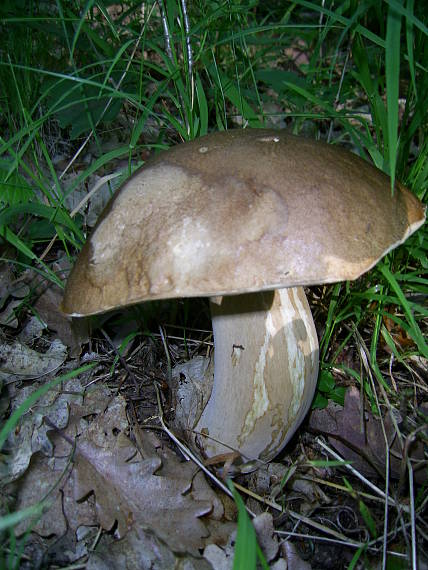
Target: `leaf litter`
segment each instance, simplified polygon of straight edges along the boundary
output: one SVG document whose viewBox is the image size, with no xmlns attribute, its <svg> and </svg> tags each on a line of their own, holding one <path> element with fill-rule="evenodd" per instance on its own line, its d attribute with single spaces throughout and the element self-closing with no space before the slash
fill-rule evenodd
<svg viewBox="0 0 428 570">
<path fill-rule="evenodd" d="M 50 507 L 38 520 L 27 520 L 16 527 L 17 536 L 32 530 L 26 551 L 31 553 L 31 568 L 43 565 L 65 565 L 83 562 L 86 568 L 101 569 L 126 567 L 130 569 L 213 568 L 220 570 L 232 568 L 236 533 L 234 504 L 214 491 L 196 465 L 180 457 L 152 428 L 158 413 L 153 383 L 167 376 L 161 345 L 148 338 L 135 350 L 129 344 L 123 352 L 136 376 L 131 382 L 130 369 L 112 365 L 114 351 L 103 357 L 103 347 L 97 339 L 92 341 L 80 362 L 96 354 L 94 371 L 68 381 L 42 398 L 25 414 L 7 442 L 4 459 L 0 465 L 5 505 L 17 512 L 47 497 Z M 303 526 L 311 520 L 323 520 L 321 513 L 331 508 L 346 514 L 350 506 L 335 507 L 322 484 L 332 477 L 331 470 L 311 467 L 306 451 L 313 447 L 302 439 L 299 454 L 294 451 L 280 463 L 273 462 L 249 476 L 236 476 L 257 495 L 246 503 L 258 516 L 253 520 L 259 542 L 271 567 L 277 570 L 310 568 L 295 545 L 281 539 L 274 529 L 288 520 L 284 513 L 260 523 L 265 514 L 262 496 L 287 510 L 298 508 Z M 75 356 L 81 353 L 80 344 L 85 337 L 67 333 L 68 324 L 50 318 L 50 307 L 55 306 L 58 294 L 40 293 L 42 318 L 28 316 L 14 342 L 3 339 L 1 346 L 6 385 L 1 411 L 10 414 L 31 394 L 59 371 L 75 368 L 75 361 L 66 362 L 66 349 L 59 339 L 47 339 L 53 327 L 60 332 Z M 313 412 L 311 424 L 328 433 L 333 444 L 335 433 L 344 436 L 351 445 L 339 448 L 343 457 L 354 462 L 371 453 L 383 467 L 384 456 L 379 452 L 385 441 L 380 437 L 380 421 L 365 409 L 366 428 L 371 447 L 359 436 L 360 398 L 358 391 L 349 389 L 344 408 L 334 407 L 332 424 L 332 407 Z M 170 341 L 171 354 L 180 354 L 184 350 Z M 363 473 L 372 464 L 354 463 Z M 288 532 L 294 533 L 294 527 L 287 522 Z M 398 473 L 396 464 L 392 463 L 394 475 Z M 386 421 L 386 433 L 393 435 Z M 167 387 L 163 401 L 168 404 Z M 134 414 L 134 401 L 140 410 Z M 361 532 L 355 520 L 355 532 Z"/>
<path fill-rule="evenodd" d="M 311 427 L 327 435 L 330 443 L 341 455 L 346 460 L 351 461 L 354 467 L 367 476 L 373 476 L 381 474 L 385 471 L 386 455 L 390 453 L 390 472 L 391 476 L 398 479 L 401 475 L 406 459 L 404 447 L 400 442 L 394 422 L 388 413 L 383 419 L 375 416 L 371 410 L 363 408 L 361 395 L 357 387 L 350 387 L 347 391 L 345 397 L 344 408 L 330 401 L 326 408 L 312 411 L 310 422 Z M 409 452 L 410 458 L 415 461 L 415 467 L 424 460 L 422 443 L 414 441 Z M 426 475 L 423 469 L 416 469 L 415 474 L 417 479 L 421 484 L 425 481 Z M 402 419 L 396 416 L 395 421 L 398 425 L 402 424 Z"/>
<path fill-rule="evenodd" d="M 21 534 L 30 528 L 36 533 L 47 538 L 54 536 L 61 538 L 69 534 L 69 552 L 76 548 L 76 534 L 79 527 L 98 526 L 108 532 L 114 531 L 115 539 L 125 539 L 131 544 L 152 545 L 145 553 L 147 565 L 135 568 L 151 568 L 153 561 L 157 561 L 154 567 L 163 568 L 172 567 L 166 561 L 189 555 L 199 556 L 211 533 L 201 517 L 210 514 L 219 520 L 224 512 L 220 501 L 193 464 L 181 460 L 151 434 L 142 454 L 130 439 L 125 399 L 119 394 L 113 398 L 110 390 L 101 384 L 83 396 L 81 380 L 73 379 L 57 392 L 40 401 L 36 411 L 30 415 L 33 421 L 23 421 L 18 434 L 11 434 L 8 450 L 19 450 L 23 457 L 11 456 L 8 479 L 15 481 L 8 486 L 8 493 L 17 498 L 13 509 L 21 510 L 50 494 L 51 508 L 37 521 L 26 521 L 17 526 L 16 533 Z M 22 390 L 18 404 L 28 395 L 28 390 Z M 123 557 L 122 548 L 116 548 L 117 556 Z M 226 525 L 224 535 L 229 536 L 230 525 Z M 111 552 L 106 559 L 116 555 Z"/>
</svg>

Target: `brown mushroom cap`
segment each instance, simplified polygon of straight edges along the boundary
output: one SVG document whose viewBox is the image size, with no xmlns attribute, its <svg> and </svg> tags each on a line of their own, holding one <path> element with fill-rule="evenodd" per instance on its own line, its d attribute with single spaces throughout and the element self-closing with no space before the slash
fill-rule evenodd
<svg viewBox="0 0 428 570">
<path fill-rule="evenodd" d="M 355 279 L 375 265 L 382 256 L 401 243 L 423 223 L 425 215 L 424 207 L 411 192 L 398 183 L 393 197 L 388 177 L 362 159 L 338 147 L 294 136 L 282 131 L 248 129 L 215 133 L 174 147 L 149 161 L 127 181 L 115 195 L 99 219 L 69 277 L 62 306 L 64 312 L 75 316 L 92 314 L 141 301 L 175 297 L 212 296 Z"/>
</svg>

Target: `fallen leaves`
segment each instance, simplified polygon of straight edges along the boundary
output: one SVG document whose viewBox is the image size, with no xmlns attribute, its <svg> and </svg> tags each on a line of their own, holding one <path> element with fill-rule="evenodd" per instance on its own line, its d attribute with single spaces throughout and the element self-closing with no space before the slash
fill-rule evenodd
<svg viewBox="0 0 428 570">
<path fill-rule="evenodd" d="M 352 462 L 353 467 L 368 476 L 383 476 L 385 472 L 386 456 L 390 453 L 390 473 L 392 477 L 399 478 L 403 471 L 403 463 L 406 459 L 403 440 L 398 436 L 396 426 L 400 422 L 399 418 L 392 419 L 388 413 L 383 419 L 374 416 L 370 409 L 364 407 L 360 392 L 356 387 L 352 387 L 347 390 L 343 408 L 332 402 L 324 409 L 312 411 L 310 422 L 310 426 L 328 436 L 330 443 L 341 455 L 344 459 Z M 423 452 L 419 445 L 414 445 L 413 458 L 423 458 Z M 425 479 L 425 474 L 421 474 Z"/>
<path fill-rule="evenodd" d="M 198 518 L 212 511 L 211 502 L 201 500 L 195 501 L 189 492 L 192 486 L 191 478 L 183 477 L 183 472 L 176 468 L 174 474 L 170 471 L 167 477 L 157 474 L 162 468 L 162 459 L 157 455 L 143 460 L 135 446 L 119 427 L 117 433 L 105 425 L 103 415 L 99 414 L 93 423 L 92 432 L 97 431 L 106 435 L 104 442 L 100 445 L 91 438 L 91 432 L 87 431 L 78 438 L 74 472 L 75 500 L 82 500 L 93 492 L 96 503 L 96 510 L 99 522 L 104 529 L 111 530 L 115 524 L 117 536 L 121 538 L 134 526 L 148 530 L 150 529 L 175 552 L 192 552 L 203 546 L 203 538 L 207 536 L 206 528 Z M 123 400 L 122 410 L 124 414 L 125 405 Z"/>
<path fill-rule="evenodd" d="M 29 466 L 32 455 L 40 451 L 47 457 L 52 457 L 54 449 L 46 433 L 51 429 L 46 420 L 62 429 L 67 425 L 69 417 L 69 403 L 79 398 L 83 387 L 78 379 L 71 379 L 62 386 L 51 390 L 39 399 L 36 405 L 26 414 L 22 416 L 18 425 L 9 435 L 4 450 L 5 454 L 4 460 L 0 465 L 0 472 L 3 482 L 11 482 L 23 475 Z M 9 393 L 12 400 L 12 412 L 18 409 L 28 397 L 36 391 L 39 387 L 37 383 L 17 388 L 13 384 L 9 388 Z"/>
<path fill-rule="evenodd" d="M 25 380 L 38 378 L 54 373 L 64 363 L 67 355 L 67 349 L 59 339 L 55 339 L 50 345 L 45 353 L 41 353 L 29 348 L 28 346 L 18 341 L 16 341 L 10 344 L 4 343 L 0 345 L 0 361 L 1 363 L 0 374 L 3 379 L 7 381 L 15 381 L 20 377 Z"/>
<path fill-rule="evenodd" d="M 16 434 L 12 435 L 13 448 L 18 452 L 10 457 L 11 467 L 8 477 L 16 480 L 9 487 L 9 492 L 16 496 L 15 510 L 23 509 L 46 496 L 51 495 L 51 509 L 33 524 L 33 530 L 44 536 L 62 536 L 71 531 L 75 534 L 79 525 L 98 525 L 107 531 L 114 531 L 116 538 L 124 539 L 131 532 L 130 543 L 156 542 L 157 548 L 166 548 L 174 560 L 174 553 L 199 555 L 199 549 L 204 549 L 210 531 L 200 517 L 210 514 L 222 517 L 222 506 L 205 480 L 197 475 L 197 468 L 188 462 L 181 462 L 170 450 L 166 451 L 159 441 L 146 446 L 147 457 L 143 456 L 128 436 L 129 429 L 125 400 L 119 395 L 112 400 L 110 390 L 101 386 L 83 398 L 78 394 L 83 392 L 80 384 L 63 386 L 63 392 L 57 392 L 41 402 L 35 415 L 40 415 L 37 422 L 22 422 L 19 432 L 25 434 L 17 446 Z M 30 526 L 27 520 L 17 528 L 22 533 Z M 35 439 L 49 443 L 43 446 L 34 444 Z M 64 409 L 64 414 L 52 413 L 54 409 Z M 24 450 L 23 459 L 16 455 Z M 59 484 L 59 490 L 52 491 Z M 42 420 L 49 416 L 49 421 Z"/>
</svg>

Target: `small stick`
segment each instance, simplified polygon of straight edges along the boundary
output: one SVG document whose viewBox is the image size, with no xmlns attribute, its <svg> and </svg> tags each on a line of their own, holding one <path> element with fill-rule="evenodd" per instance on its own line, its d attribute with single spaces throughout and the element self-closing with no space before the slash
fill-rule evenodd
<svg viewBox="0 0 428 570">
<path fill-rule="evenodd" d="M 163 0 L 158 0 L 158 4 L 160 9 L 163 28 L 164 33 L 165 45 L 166 52 L 170 60 L 173 61 L 173 56 L 171 46 L 170 34 Z"/>
<path fill-rule="evenodd" d="M 385 500 L 388 499 L 389 503 L 403 510 L 408 512 L 409 509 L 406 506 L 396 502 L 393 498 L 388 495 L 367 479 L 357 470 L 348 463 L 344 463 L 343 467 L 348 469 L 357 477 L 364 483 Z M 316 438 L 317 443 L 327 451 L 331 455 L 338 461 L 344 461 L 342 457 L 334 451 L 327 445 L 323 442 L 321 438 Z"/>
<path fill-rule="evenodd" d="M 193 56 L 191 44 L 190 39 L 190 28 L 187 10 L 186 4 L 186 0 L 181 0 L 181 5 L 186 38 L 187 57 L 188 67 L 188 72 L 191 85 L 193 86 L 193 74 L 192 76 L 193 68 Z"/>
</svg>

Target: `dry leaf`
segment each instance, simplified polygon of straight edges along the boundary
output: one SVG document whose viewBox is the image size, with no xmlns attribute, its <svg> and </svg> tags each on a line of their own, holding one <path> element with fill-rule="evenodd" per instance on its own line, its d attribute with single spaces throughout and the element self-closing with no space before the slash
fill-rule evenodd
<svg viewBox="0 0 428 570">
<path fill-rule="evenodd" d="M 0 266 L 0 309 L 4 306 L 9 296 L 11 296 L 17 299 L 22 299 L 28 295 L 30 291 L 28 286 L 20 280 L 15 279 L 15 277 L 11 268 L 11 264 L 7 263 L 2 263 Z"/>
<path fill-rule="evenodd" d="M 62 344 L 60 340 L 56 339 L 51 344 L 46 353 L 40 353 L 17 341 L 10 344 L 5 343 L 0 345 L 0 360 L 1 364 L 0 375 L 5 381 L 16 381 L 17 377 L 19 376 L 26 380 L 38 378 L 52 373 L 58 369 L 65 361 L 67 354 L 66 347 Z"/>
<path fill-rule="evenodd" d="M 24 344 L 30 344 L 36 339 L 41 337 L 46 326 L 38 317 L 34 316 L 29 318 L 24 327 L 21 331 L 18 336 L 19 341 Z"/>
<path fill-rule="evenodd" d="M 96 525 L 96 515 L 92 504 L 88 502 L 79 504 L 74 500 L 73 489 L 73 484 L 70 480 L 70 470 L 64 462 L 50 461 L 39 452 L 32 455 L 31 466 L 22 477 L 7 489 L 18 498 L 14 507 L 17 511 L 35 504 L 53 490 L 61 478 L 60 488 L 62 492 L 51 493 L 49 510 L 35 522 L 27 519 L 15 527 L 15 532 L 19 537 L 29 528 L 42 536 L 54 536 L 61 537 L 66 533 L 69 526 L 75 529 L 75 525 Z"/>
<path fill-rule="evenodd" d="M 128 552 L 126 559 L 132 567 L 132 560 L 141 562 L 140 568 L 146 568 L 140 560 L 152 560 L 155 568 L 167 568 L 172 566 L 162 566 L 164 559 L 173 561 L 179 567 L 179 559 L 193 565 L 193 559 L 184 556 L 185 552 L 198 557 L 200 549 L 204 548 L 209 534 L 208 526 L 200 520 L 201 516 L 215 512 L 218 517 L 222 515 L 222 506 L 206 482 L 201 479 L 194 464 L 180 462 L 173 453 L 154 441 L 145 447 L 146 451 L 152 449 L 152 455 L 142 458 L 138 450 L 128 437 L 128 425 L 125 400 L 119 395 L 112 399 L 107 388 L 103 387 L 67 407 L 73 413 L 66 426 L 61 432 L 50 431 L 48 442 L 54 449 L 54 456 L 49 460 L 40 453 L 35 456 L 31 443 L 35 432 L 42 427 L 44 415 L 40 415 L 38 428 L 33 422 L 24 422 L 20 429 L 26 431 L 26 439 L 18 443 L 15 438 L 15 450 L 26 449 L 20 469 L 21 473 L 27 469 L 30 456 L 34 456 L 27 473 L 8 488 L 18 493 L 17 505 L 21 509 L 35 502 L 57 483 L 67 464 L 72 448 L 69 441 L 76 440 L 72 475 L 61 480 L 61 492 L 53 493 L 53 510 L 43 515 L 35 530 L 42 534 L 62 535 L 67 528 L 76 532 L 79 525 L 100 525 L 107 530 L 115 529 L 115 537 L 124 540 L 131 534 L 130 546 L 147 545 L 145 556 L 137 550 Z M 61 405 L 65 396 L 54 393 L 42 402 L 44 413 L 52 412 L 54 405 Z M 224 525 L 230 535 L 230 526 L 214 521 L 212 540 L 225 541 Z M 53 425 L 64 426 L 65 417 L 49 415 Z M 206 562 L 197 561 L 191 568 L 209 568 Z M 81 385 L 67 386 L 67 390 L 81 392 Z M 116 546 L 118 561 L 123 554 L 121 547 Z M 172 552 L 181 554 L 177 559 Z M 21 531 L 27 527 L 22 524 Z"/>
<path fill-rule="evenodd" d="M 374 476 L 384 472 L 386 455 L 388 447 L 392 450 L 390 476 L 398 478 L 400 474 L 402 452 L 400 444 L 396 435 L 393 423 L 388 415 L 384 418 L 383 423 L 388 442 L 385 441 L 381 420 L 377 418 L 367 409 L 363 412 L 364 429 L 361 428 L 361 400 L 360 393 L 356 387 L 352 387 L 346 391 L 344 407 L 339 406 L 330 402 L 327 408 L 313 411 L 310 420 L 311 427 L 329 434 L 329 440 L 331 444 L 342 456 L 345 460 L 352 461 L 352 466 L 367 476 Z M 423 452 L 420 446 L 416 445 L 412 457 L 423 458 Z"/>
<path fill-rule="evenodd" d="M 131 528 L 151 530 L 175 552 L 197 552 L 204 544 L 204 539 L 208 534 L 208 530 L 198 518 L 213 511 L 213 500 L 200 500 L 200 490 L 196 489 L 198 500 L 192 495 L 195 468 L 189 469 L 187 464 L 179 464 L 176 458 L 172 459 L 171 452 L 160 449 L 150 457 L 142 458 L 137 449 L 126 435 L 125 430 L 127 426 L 125 400 L 117 396 L 104 412 L 100 412 L 81 434 L 77 441 L 77 449 L 75 467 L 73 472 L 76 500 L 82 500 L 92 492 L 95 497 L 97 514 L 102 527 L 109 530 L 116 524 L 117 537 L 124 537 Z M 101 395 L 97 402 L 105 402 L 105 395 Z M 87 398 L 84 403 L 86 407 L 92 398 Z"/>
<path fill-rule="evenodd" d="M 265 512 L 253 518 L 253 523 L 257 538 L 258 543 L 267 561 L 270 562 L 277 556 L 279 548 L 278 539 L 274 533 L 273 518 L 270 513 Z"/>
<path fill-rule="evenodd" d="M 75 493 L 76 500 L 81 500 L 93 491 L 96 501 L 96 508 L 100 524 L 108 531 L 117 523 L 117 536 L 122 537 L 134 526 L 148 530 L 150 529 L 173 550 L 177 552 L 195 552 L 204 545 L 203 540 L 207 535 L 207 530 L 199 518 L 211 511 L 212 505 L 207 502 L 197 502 L 185 494 L 191 489 L 191 480 L 184 486 L 181 476 L 176 480 L 171 477 L 164 477 L 155 474 L 162 464 L 160 458 L 130 461 L 136 450 L 128 439 L 118 437 L 116 445 L 100 448 L 90 441 L 79 438 L 77 459 L 74 471 Z"/>
<path fill-rule="evenodd" d="M 17 308 L 22 304 L 22 300 L 13 300 L 8 303 L 5 308 L 0 314 L 0 324 L 8 326 L 12 328 L 17 328 L 19 323 L 14 311 Z"/>
<path fill-rule="evenodd" d="M 112 541 L 107 535 L 102 538 L 95 551 L 90 554 L 89 559 L 85 566 L 86 570 L 109 570 L 113 568 L 131 570 L 169 570 L 174 569 L 181 570 L 212 570 L 212 566 L 203 560 L 194 558 L 188 555 L 181 555 L 177 556 L 166 546 L 150 533 L 146 533 L 139 529 L 134 529 L 128 533 L 124 539 L 117 541 Z"/>
<path fill-rule="evenodd" d="M 69 416 L 69 406 L 71 402 L 78 402 L 80 398 L 78 394 L 83 390 L 79 379 L 75 378 L 68 381 L 61 387 L 51 390 L 37 401 L 29 413 L 22 416 L 15 430 L 10 433 L 3 449 L 7 452 L 4 462 L 0 463 L 0 476 L 5 483 L 12 482 L 22 475 L 27 470 L 32 455 L 38 451 L 47 456 L 53 456 L 53 447 L 51 441 L 47 436 L 47 432 L 52 428 L 43 420 L 47 418 L 59 428 L 63 428 L 67 425 Z M 31 394 L 39 388 L 39 384 L 36 383 L 32 385 L 20 387 L 12 398 L 12 412 L 17 409 Z M 70 392 L 64 395 L 63 390 Z M 11 386 L 10 391 L 15 387 Z"/>
<path fill-rule="evenodd" d="M 281 544 L 281 548 L 284 558 L 287 562 L 287 570 L 311 570 L 311 565 L 305 561 L 301 558 L 295 545 L 289 541 L 285 541 Z"/>
<path fill-rule="evenodd" d="M 234 546 L 236 538 L 236 529 L 230 536 L 226 545 L 222 548 L 214 544 L 209 544 L 205 549 L 203 555 L 205 560 L 209 562 L 215 570 L 232 570 L 233 566 L 234 552 Z"/>
<path fill-rule="evenodd" d="M 88 341 L 88 319 L 72 319 L 65 316 L 59 309 L 63 294 L 62 289 L 55 285 L 50 283 L 45 283 L 43 291 L 39 296 L 34 306 L 37 313 L 42 319 L 49 329 L 56 332 L 58 336 L 65 345 L 69 347 L 71 356 L 76 356 L 80 354 L 82 344 Z"/>
</svg>

